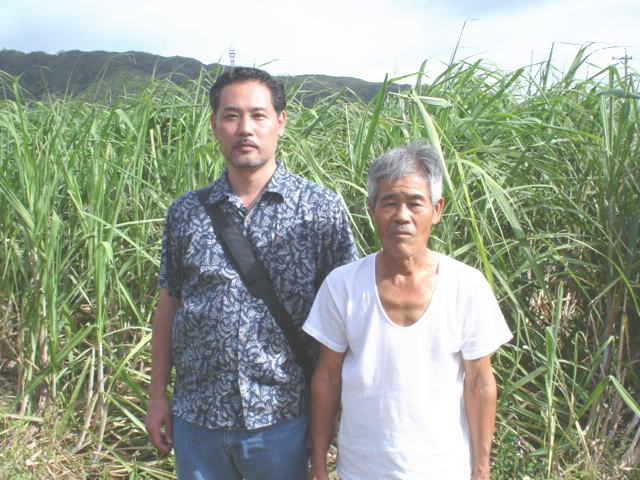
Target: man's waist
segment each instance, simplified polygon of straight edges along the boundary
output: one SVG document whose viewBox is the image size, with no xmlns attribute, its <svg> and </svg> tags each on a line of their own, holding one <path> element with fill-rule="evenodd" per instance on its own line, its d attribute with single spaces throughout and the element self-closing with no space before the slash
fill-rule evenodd
<svg viewBox="0 0 640 480">
<path fill-rule="evenodd" d="M 304 394 L 286 399 L 281 396 L 275 397 L 265 397 L 255 398 L 247 405 L 240 400 L 229 402 L 227 398 L 224 402 L 204 402 L 200 400 L 195 403 L 176 392 L 173 399 L 172 413 L 186 421 L 206 428 L 235 431 L 255 430 L 293 419 L 308 413 L 309 407 L 308 397 Z"/>
</svg>

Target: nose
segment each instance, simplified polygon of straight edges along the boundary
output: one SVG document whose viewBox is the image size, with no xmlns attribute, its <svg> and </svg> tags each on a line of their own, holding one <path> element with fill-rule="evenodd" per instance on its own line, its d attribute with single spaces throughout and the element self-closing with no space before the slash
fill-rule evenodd
<svg viewBox="0 0 640 480">
<path fill-rule="evenodd" d="M 406 204 L 402 203 L 400 203 L 395 213 L 395 218 L 394 220 L 398 223 L 406 223 L 410 221 L 410 210 Z"/>
<path fill-rule="evenodd" d="M 251 135 L 252 131 L 252 118 L 248 115 L 241 115 L 238 122 L 238 133 L 243 136 Z"/>
</svg>

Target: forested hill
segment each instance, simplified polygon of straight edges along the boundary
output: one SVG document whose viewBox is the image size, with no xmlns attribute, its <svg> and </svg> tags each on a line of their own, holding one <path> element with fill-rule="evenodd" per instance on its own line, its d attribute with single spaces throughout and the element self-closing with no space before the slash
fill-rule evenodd
<svg viewBox="0 0 640 480">
<path fill-rule="evenodd" d="M 168 77 L 175 83 L 179 84 L 198 78 L 203 70 L 213 75 L 221 65 L 215 63 L 206 65 L 192 58 L 175 56 L 167 57 L 140 52 L 129 52 L 121 53 L 100 51 L 84 52 L 76 50 L 66 51 L 53 55 L 42 52 L 25 53 L 14 50 L 0 50 L 0 98 L 15 99 L 11 79 L 18 77 L 23 97 L 41 99 L 50 96 L 56 97 L 85 96 L 89 99 L 98 99 L 125 91 L 134 92 L 153 77 Z M 279 77 L 289 85 L 304 82 L 302 89 L 295 89 L 308 100 L 339 91 L 346 91 L 346 95 L 353 97 L 349 91 L 353 92 L 363 100 L 369 101 L 379 89 L 381 84 L 350 77 L 334 77 L 323 75 L 300 75 L 302 76 Z"/>
</svg>

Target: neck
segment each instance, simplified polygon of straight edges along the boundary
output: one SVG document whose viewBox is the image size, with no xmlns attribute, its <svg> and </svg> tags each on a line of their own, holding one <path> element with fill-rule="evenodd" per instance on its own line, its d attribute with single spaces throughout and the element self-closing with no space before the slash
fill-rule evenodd
<svg viewBox="0 0 640 480">
<path fill-rule="evenodd" d="M 384 277 L 394 277 L 398 276 L 407 277 L 412 277 L 435 271 L 437 268 L 437 254 L 426 247 L 415 255 L 408 257 L 399 257 L 391 256 L 383 250 L 378 254 L 376 260 L 378 274 Z"/>
<path fill-rule="evenodd" d="M 278 166 L 274 160 L 263 165 L 253 168 L 237 168 L 227 164 L 227 178 L 232 191 L 236 194 L 247 210 L 251 209 L 260 194 L 266 186 Z"/>
</svg>

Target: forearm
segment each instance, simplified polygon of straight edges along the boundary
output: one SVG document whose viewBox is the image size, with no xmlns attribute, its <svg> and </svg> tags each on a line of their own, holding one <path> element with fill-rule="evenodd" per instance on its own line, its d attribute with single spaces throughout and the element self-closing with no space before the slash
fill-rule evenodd
<svg viewBox="0 0 640 480">
<path fill-rule="evenodd" d="M 311 415 L 310 438 L 312 446 L 310 480 L 327 480 L 327 452 L 334 433 L 335 426 L 342 385 L 342 369 L 345 353 L 334 351 L 321 344 L 318 363 L 311 381 Z"/>
<path fill-rule="evenodd" d="M 491 371 L 476 375 L 465 376 L 464 389 L 464 398 L 466 414 L 469 426 L 472 448 L 472 480 L 489 480 L 490 464 L 490 455 L 495 423 L 497 389 L 495 379 Z"/>
<path fill-rule="evenodd" d="M 312 448 L 311 457 L 312 471 L 317 468 L 326 470 L 326 460 L 328 449 L 334 433 L 341 390 L 341 381 L 339 377 L 333 379 L 326 375 L 321 371 L 316 371 L 313 377 L 311 389 L 312 400 L 311 405 L 311 419 L 310 436 Z"/>
<path fill-rule="evenodd" d="M 151 341 L 152 359 L 151 377 L 149 387 L 149 402 L 145 424 L 152 444 L 162 452 L 166 453 L 170 451 L 173 442 L 172 437 L 172 421 L 170 412 L 169 401 L 166 394 L 169 377 L 172 365 L 170 343 L 170 335 L 173 319 L 179 300 L 169 296 L 166 290 L 161 290 L 160 296 L 154 316 Z"/>
<path fill-rule="evenodd" d="M 160 396 L 165 397 L 172 365 L 171 352 L 171 328 L 178 300 L 170 297 L 164 290 L 161 293 L 154 316 L 152 328 L 151 351 L 151 375 L 149 387 L 149 393 L 152 400 Z"/>
</svg>

